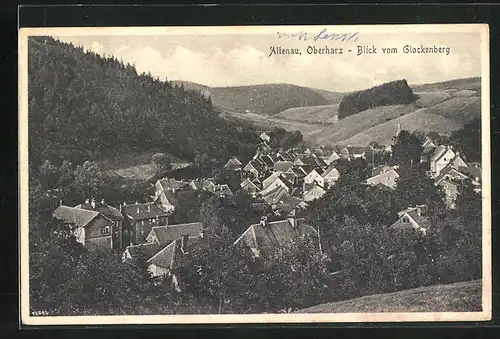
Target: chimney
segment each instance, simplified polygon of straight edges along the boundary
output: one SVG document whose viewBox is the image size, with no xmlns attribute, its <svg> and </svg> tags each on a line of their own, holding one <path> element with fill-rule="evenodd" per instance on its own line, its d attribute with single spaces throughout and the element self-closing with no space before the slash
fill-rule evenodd
<svg viewBox="0 0 500 339">
<path fill-rule="evenodd" d="M 91 203 L 92 209 L 95 209 L 96 204 L 95 206 L 95 200 L 96 199 L 92 198 Z"/>
<path fill-rule="evenodd" d="M 101 201 L 101 205 L 105 205 L 105 201 L 103 198 Z"/>
<path fill-rule="evenodd" d="M 63 202 L 61 198 L 59 201 L 60 206 L 64 205 L 63 204 Z"/>
<path fill-rule="evenodd" d="M 89 198 L 88 200 L 87 198 L 85 201 L 85 204 L 89 204 L 90 202 Z"/>
<path fill-rule="evenodd" d="M 141 213 L 140 212 L 140 208 L 141 207 L 137 206 L 137 214 Z"/>
<path fill-rule="evenodd" d="M 148 208 L 147 211 L 150 212 L 151 212 L 151 206 L 152 205 L 148 204 Z"/>
</svg>

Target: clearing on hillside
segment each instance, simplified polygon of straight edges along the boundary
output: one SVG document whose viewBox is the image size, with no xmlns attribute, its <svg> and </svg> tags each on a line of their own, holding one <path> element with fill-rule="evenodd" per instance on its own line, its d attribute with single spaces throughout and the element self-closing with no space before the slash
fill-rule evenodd
<svg viewBox="0 0 500 339">
<path fill-rule="evenodd" d="M 385 122 L 410 113 L 417 109 L 416 105 L 411 104 L 409 105 L 399 105 L 383 106 L 377 107 L 352 115 L 340 120 L 334 125 L 328 126 L 317 133 L 309 136 L 312 142 L 315 142 L 319 144 L 330 144 L 334 145 L 339 141 L 344 140 L 364 131 Z"/>
<path fill-rule="evenodd" d="M 331 105 L 311 106 L 290 108 L 277 114 L 272 116 L 274 118 L 279 118 L 289 120 L 299 121 L 309 123 L 323 123 L 327 124 L 334 123 L 338 121 L 338 104 L 333 104 Z"/>
<path fill-rule="evenodd" d="M 465 124 L 469 123 L 476 118 L 480 118 L 481 114 L 481 99 L 478 97 L 454 97 L 428 108 L 425 112 L 431 114 L 435 114 L 443 117 L 448 118 L 460 123 Z"/>
<path fill-rule="evenodd" d="M 416 131 L 426 133 L 434 131 L 442 135 L 448 135 L 452 132 L 459 129 L 463 126 L 454 120 L 437 115 L 426 113 L 425 109 L 423 109 L 386 122 L 366 130 L 350 138 L 338 142 L 340 145 L 367 146 L 370 142 L 375 141 L 383 145 L 388 145 L 392 143 L 392 139 L 395 135 L 398 129 L 398 123 L 401 130 Z"/>
<path fill-rule="evenodd" d="M 481 280 L 465 282 L 444 285 L 437 285 L 401 291 L 392 293 L 367 296 L 350 300 L 319 305 L 297 311 L 294 313 L 365 313 L 388 312 L 478 312 L 482 310 L 482 289 Z"/>
</svg>

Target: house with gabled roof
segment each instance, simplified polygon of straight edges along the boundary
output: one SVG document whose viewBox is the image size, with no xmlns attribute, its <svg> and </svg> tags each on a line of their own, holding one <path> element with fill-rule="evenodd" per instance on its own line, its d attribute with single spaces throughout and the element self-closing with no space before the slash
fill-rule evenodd
<svg viewBox="0 0 500 339">
<path fill-rule="evenodd" d="M 240 171 L 242 167 L 242 164 L 237 157 L 233 157 L 228 160 L 228 161 L 223 167 L 224 170 L 229 171 Z"/>
<path fill-rule="evenodd" d="M 136 260 L 140 259 L 145 260 L 149 271 L 153 277 L 158 277 L 163 279 L 170 278 L 173 286 L 179 293 L 180 291 L 176 275 L 172 273 L 172 269 L 176 259 L 181 255 L 179 248 L 179 241 L 173 241 L 167 244 L 149 243 L 128 246 L 122 254 L 122 260 L 125 261 Z"/>
<path fill-rule="evenodd" d="M 329 167 L 321 173 L 322 179 L 323 177 L 324 184 L 329 186 L 329 187 L 333 186 L 340 177 L 340 173 L 339 172 L 335 167 L 335 166 L 330 165 L 332 166 Z"/>
<path fill-rule="evenodd" d="M 339 159 L 341 158 L 335 150 L 332 150 L 331 153 L 328 154 L 324 156 L 321 156 L 321 157 L 326 164 L 327 165 L 329 166 L 330 165 Z"/>
<path fill-rule="evenodd" d="M 481 165 L 478 163 L 469 163 L 467 167 L 463 167 L 459 168 L 459 171 L 464 174 L 465 174 L 471 179 L 473 184 L 478 186 L 481 184 L 482 178 L 482 174 Z"/>
<path fill-rule="evenodd" d="M 67 206 L 62 204 L 57 207 L 53 213 L 54 218 L 62 221 L 69 226 L 76 239 L 76 241 L 89 248 L 110 249 L 118 248 L 113 243 L 113 237 L 115 222 L 103 214 L 97 211 Z"/>
<path fill-rule="evenodd" d="M 465 180 L 468 178 L 467 174 L 461 172 L 457 169 L 453 167 L 451 163 L 450 163 L 441 170 L 439 175 L 435 178 L 435 184 L 438 185 L 441 181 L 446 179 L 455 181 L 460 182 Z"/>
<path fill-rule="evenodd" d="M 264 181 L 266 182 L 265 184 L 263 180 L 263 189 L 258 193 L 262 196 L 266 196 L 272 191 L 279 187 L 280 187 L 289 193 L 290 192 L 293 185 L 293 184 L 286 179 L 281 173 L 277 172 L 275 173 L 274 173 Z"/>
<path fill-rule="evenodd" d="M 321 187 L 324 187 L 325 182 L 324 179 L 321 174 L 320 175 L 316 169 L 312 169 L 304 178 L 304 185 L 306 184 L 310 184 L 315 183 Z"/>
<path fill-rule="evenodd" d="M 430 220 L 426 217 L 426 213 L 427 207 L 424 205 L 416 205 L 418 206 L 408 208 L 402 211 L 398 212 L 398 220 L 390 226 L 391 229 L 400 230 L 415 230 L 425 235 L 431 226 Z"/>
<path fill-rule="evenodd" d="M 263 201 L 269 205 L 271 206 L 279 201 L 284 197 L 289 195 L 289 193 L 287 189 L 282 186 L 277 186 L 273 188 L 260 193 L 259 194 Z"/>
<path fill-rule="evenodd" d="M 277 202 L 272 205 L 273 210 L 279 214 L 285 216 L 291 213 L 295 213 L 297 209 L 305 208 L 307 205 L 303 200 L 285 193 Z"/>
<path fill-rule="evenodd" d="M 253 159 L 247 163 L 243 169 L 243 170 L 247 175 L 251 175 L 254 178 L 259 178 L 264 171 L 265 169 L 265 164 L 260 161 L 261 160 L 255 159 Z"/>
<path fill-rule="evenodd" d="M 431 161 L 430 160 L 430 157 L 436 147 L 436 146 L 432 141 L 431 139 L 427 138 L 426 139 L 422 144 L 422 150 L 420 158 L 420 162 L 422 163 Z"/>
<path fill-rule="evenodd" d="M 435 148 L 430 158 L 429 164 L 431 176 L 435 177 L 439 175 L 442 169 L 447 166 L 450 162 L 456 155 L 451 146 L 446 146 L 440 145 Z"/>
<path fill-rule="evenodd" d="M 233 194 L 233 193 L 227 184 L 219 184 L 215 186 L 214 194 L 220 197 L 225 197 L 232 196 Z"/>
<path fill-rule="evenodd" d="M 105 201 L 103 198 L 100 202 L 96 202 L 93 198 L 92 200 L 87 199 L 83 204 L 80 204 L 74 207 L 78 209 L 83 209 L 91 211 L 95 211 L 100 213 L 113 222 L 112 233 L 111 231 L 112 241 L 112 248 L 122 248 L 124 241 L 128 241 L 126 236 L 124 240 L 124 233 L 123 224 L 124 218 L 121 212 L 117 209 L 105 203 Z"/>
<path fill-rule="evenodd" d="M 136 202 L 135 204 L 123 205 L 121 209 L 125 219 L 124 223 L 130 234 L 130 244 L 137 244 L 144 242 L 152 227 L 168 224 L 168 217 L 172 214 L 164 211 L 153 202 L 141 203 Z"/>
<path fill-rule="evenodd" d="M 459 169 L 464 167 L 468 167 L 467 163 L 465 162 L 458 152 L 456 152 L 455 155 L 455 157 L 451 160 L 449 164 L 456 169 Z"/>
<path fill-rule="evenodd" d="M 309 202 L 322 197 L 326 192 L 326 190 L 315 182 L 307 184 L 304 184 L 303 193 L 303 199 L 305 202 Z"/>
<path fill-rule="evenodd" d="M 146 238 L 146 242 L 151 243 L 156 243 L 161 245 L 166 244 L 183 237 L 188 237 L 191 241 L 198 238 L 202 237 L 203 231 L 203 224 L 200 222 L 193 223 L 189 223 L 171 225 L 157 226 L 153 227 L 149 233 Z"/>
<path fill-rule="evenodd" d="M 274 170 L 277 171 L 286 172 L 294 167 L 294 165 L 293 161 L 278 161 L 274 163 Z"/>
<path fill-rule="evenodd" d="M 248 178 L 245 178 L 240 184 L 241 189 L 245 190 L 246 191 L 251 194 L 255 194 L 259 192 L 260 190 L 259 186 L 253 181 Z"/>
<path fill-rule="evenodd" d="M 190 187 L 190 182 L 181 181 L 171 178 L 164 178 L 158 180 L 155 184 L 155 195 L 153 199 L 158 206 L 165 212 L 171 214 L 175 211 L 175 203 L 176 199 L 175 197 L 175 193 L 182 189 Z"/>
<path fill-rule="evenodd" d="M 455 209 L 456 205 L 456 199 L 458 195 L 460 186 L 460 183 L 452 179 L 446 178 L 442 178 L 436 185 L 440 187 L 443 191 L 445 195 L 445 202 L 446 206 L 450 209 Z"/>
<path fill-rule="evenodd" d="M 294 214 L 286 219 L 268 222 L 266 217 L 263 218 L 260 223 L 250 225 L 248 229 L 234 242 L 234 246 L 242 246 L 246 247 L 254 259 L 264 258 L 272 252 L 293 242 L 299 238 L 307 235 L 317 237 L 317 231 L 311 226 L 306 224 L 304 219 L 296 218 Z"/>
<path fill-rule="evenodd" d="M 399 174 L 396 171 L 397 166 L 393 166 L 389 167 L 386 167 L 382 169 L 379 169 L 373 173 L 377 173 L 371 177 L 367 179 L 365 183 L 368 185 L 373 186 L 383 185 L 389 188 L 394 190 L 397 185 L 397 179 L 399 178 Z"/>
</svg>

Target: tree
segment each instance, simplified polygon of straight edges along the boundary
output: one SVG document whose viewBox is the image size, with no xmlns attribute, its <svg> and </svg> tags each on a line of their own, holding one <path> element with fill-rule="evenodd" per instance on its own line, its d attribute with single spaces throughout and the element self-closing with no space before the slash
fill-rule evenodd
<svg viewBox="0 0 500 339">
<path fill-rule="evenodd" d="M 74 180 L 73 184 L 69 188 L 69 200 L 81 201 L 89 197 L 96 197 L 101 196 L 104 184 L 99 167 L 95 162 L 87 161 L 80 165 L 76 168 L 74 172 Z"/>
<path fill-rule="evenodd" d="M 394 202 L 395 206 L 398 210 L 402 210 L 412 206 L 421 205 L 426 205 L 430 215 L 438 216 L 442 218 L 446 210 L 445 197 L 440 187 L 435 185 L 434 180 L 427 176 L 424 169 L 418 168 L 409 168 L 399 171 L 400 177 L 396 179 L 397 185 L 394 195 Z"/>
<path fill-rule="evenodd" d="M 420 157 L 422 150 L 421 144 L 418 137 L 415 132 L 410 134 L 407 130 L 402 130 L 397 136 L 393 138 L 392 151 L 392 163 L 407 168 L 413 168 L 418 166 L 420 162 Z"/>
<path fill-rule="evenodd" d="M 152 163 L 156 165 L 157 167 L 157 171 L 158 175 L 157 176 L 161 177 L 168 172 L 172 171 L 172 166 L 170 157 L 167 155 L 163 153 L 155 153 L 152 157 Z"/>
</svg>

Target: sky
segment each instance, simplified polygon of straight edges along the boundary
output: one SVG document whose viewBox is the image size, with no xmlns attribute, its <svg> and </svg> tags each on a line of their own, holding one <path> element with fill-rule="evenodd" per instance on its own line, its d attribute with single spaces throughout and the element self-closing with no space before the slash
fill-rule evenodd
<svg viewBox="0 0 500 339">
<path fill-rule="evenodd" d="M 138 72 L 150 72 L 161 79 L 190 81 L 213 87 L 237 86 L 270 83 L 286 83 L 340 92 L 344 92 L 368 88 L 386 82 L 405 78 L 410 84 L 435 82 L 481 75 L 480 48 L 480 33 L 422 33 L 393 31 L 382 33 L 359 33 L 357 41 L 314 40 L 310 37 L 307 42 L 294 37 L 265 33 L 256 33 L 249 30 L 243 34 L 230 34 L 120 35 L 56 36 L 59 40 L 81 46 L 103 55 L 113 55 L 124 61 L 135 65 Z M 405 45 L 432 47 L 450 47 L 450 54 L 405 54 L 401 52 Z M 343 55 L 310 55 L 306 53 L 308 45 L 318 48 L 343 48 Z M 280 46 L 284 48 L 300 48 L 302 55 L 270 55 L 270 46 Z M 375 46 L 378 53 L 355 56 L 358 46 Z M 400 53 L 391 55 L 382 53 L 381 47 L 396 47 Z M 347 53 L 350 48 L 353 52 Z"/>
</svg>

